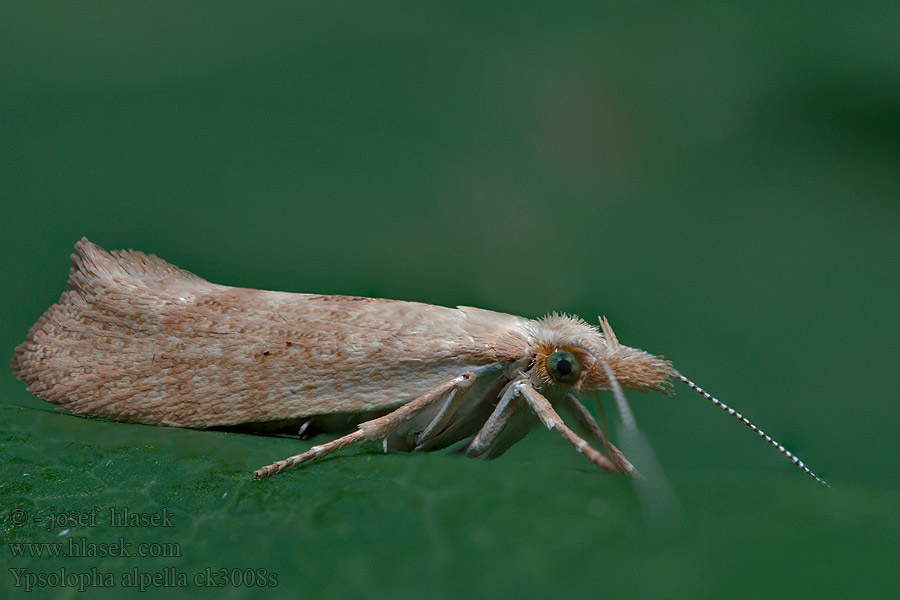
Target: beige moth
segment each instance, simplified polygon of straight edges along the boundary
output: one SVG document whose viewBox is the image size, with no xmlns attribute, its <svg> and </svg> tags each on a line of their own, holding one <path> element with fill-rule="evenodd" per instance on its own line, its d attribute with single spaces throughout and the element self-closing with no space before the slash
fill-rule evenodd
<svg viewBox="0 0 900 600">
<path fill-rule="evenodd" d="M 155 257 L 138 251 L 106 251 L 84 238 L 75 245 L 67 292 L 37 320 L 15 352 L 10 367 L 34 394 L 70 413 L 127 422 L 189 428 L 226 428 L 307 434 L 330 432 L 345 435 L 255 471 L 254 477 L 262 478 L 360 442 L 380 442 L 387 451 L 429 451 L 462 444 L 469 457 L 496 458 L 518 441 L 538 422 L 555 431 L 594 464 L 607 471 L 639 475 L 631 463 L 613 444 L 581 399 L 611 390 L 625 428 L 635 427 L 623 390 L 666 391 L 671 379 L 678 379 L 747 425 L 818 482 L 826 486 L 802 461 L 742 416 L 691 382 L 661 357 L 621 344 L 605 318 L 596 327 L 576 317 L 556 313 L 536 320 L 470 307 L 450 308 L 400 300 L 266 291 L 214 284 Z M 564 406 L 579 433 L 565 424 L 557 409 Z"/>
</svg>

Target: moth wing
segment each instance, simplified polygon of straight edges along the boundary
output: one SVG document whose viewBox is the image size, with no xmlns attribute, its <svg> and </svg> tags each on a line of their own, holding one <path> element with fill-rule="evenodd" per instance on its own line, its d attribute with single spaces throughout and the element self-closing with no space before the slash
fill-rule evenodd
<svg viewBox="0 0 900 600">
<path fill-rule="evenodd" d="M 318 415 L 389 410 L 464 372 L 502 360 L 518 335 L 510 332 L 525 319 L 471 308 L 453 309 L 412 302 L 352 297 L 262 291 L 214 284 L 151 255 L 133 251 L 108 252 L 84 239 L 77 243 L 67 292 L 33 326 L 26 341 L 17 348 L 11 366 L 18 377 L 28 382 L 30 391 L 70 412 L 124 421 L 190 427 L 207 427 L 299 420 Z"/>
</svg>

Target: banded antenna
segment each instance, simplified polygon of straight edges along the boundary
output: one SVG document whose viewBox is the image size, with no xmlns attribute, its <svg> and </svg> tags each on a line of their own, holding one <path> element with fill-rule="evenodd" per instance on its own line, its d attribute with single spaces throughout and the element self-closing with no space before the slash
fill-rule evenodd
<svg viewBox="0 0 900 600">
<path fill-rule="evenodd" d="M 717 406 L 736 418 L 755 432 L 761 437 L 768 442 L 789 459 L 795 465 L 823 486 L 827 488 L 832 488 L 829 484 L 818 476 L 805 465 L 803 461 L 766 433 L 741 414 L 711 395 L 679 372 L 674 370 L 674 374 L 689 387 Z"/>
</svg>

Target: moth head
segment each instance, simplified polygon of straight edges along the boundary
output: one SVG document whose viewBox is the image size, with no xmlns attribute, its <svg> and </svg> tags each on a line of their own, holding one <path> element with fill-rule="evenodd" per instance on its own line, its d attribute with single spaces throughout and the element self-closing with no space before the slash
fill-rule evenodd
<svg viewBox="0 0 900 600">
<path fill-rule="evenodd" d="M 637 430 L 634 418 L 622 389 L 642 391 L 662 391 L 668 393 L 669 379 L 676 378 L 751 429 L 789 459 L 795 465 L 825 487 L 831 486 L 819 477 L 795 455 L 740 413 L 726 405 L 673 368 L 669 361 L 641 350 L 620 344 L 606 318 L 600 318 L 600 330 L 575 317 L 553 314 L 533 322 L 529 340 L 532 382 L 538 386 L 568 386 L 576 393 L 612 390 L 625 429 Z"/>
<path fill-rule="evenodd" d="M 619 343 L 607 320 L 600 319 L 601 331 L 576 317 L 553 314 L 539 320 L 533 345 L 532 377 L 541 387 L 559 385 L 569 386 L 576 392 L 612 389 L 608 370 L 612 372 L 623 388 L 640 391 L 665 391 L 674 372 L 669 361 L 636 348 L 625 346 Z"/>
</svg>

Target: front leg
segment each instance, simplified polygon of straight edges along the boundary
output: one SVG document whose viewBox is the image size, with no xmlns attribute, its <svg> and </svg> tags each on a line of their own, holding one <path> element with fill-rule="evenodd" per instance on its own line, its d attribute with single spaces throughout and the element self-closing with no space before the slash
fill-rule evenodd
<svg viewBox="0 0 900 600">
<path fill-rule="evenodd" d="M 588 409 L 575 396 L 570 393 L 565 398 L 566 405 L 581 429 L 601 444 L 607 448 L 607 455 L 616 465 L 622 471 L 634 477 L 641 477 L 632 464 L 627 460 L 622 452 L 611 443 Z"/>
<path fill-rule="evenodd" d="M 595 449 L 586 441 L 579 436 L 566 425 L 547 399 L 536 390 L 528 380 L 520 379 L 514 384 L 536 416 L 541 420 L 548 429 L 556 429 L 578 452 L 583 454 L 593 463 L 608 472 L 619 472 L 618 467 L 609 459 Z"/>
<path fill-rule="evenodd" d="M 616 464 L 592 447 L 567 426 L 553 408 L 550 402 L 534 389 L 527 379 L 521 378 L 510 383 L 504 392 L 494 411 L 466 450 L 469 457 L 477 457 L 487 453 L 497 441 L 504 427 L 521 408 L 523 400 L 548 429 L 555 429 L 581 453 L 585 454 L 594 464 L 609 472 L 616 472 L 620 470 Z"/>
</svg>

